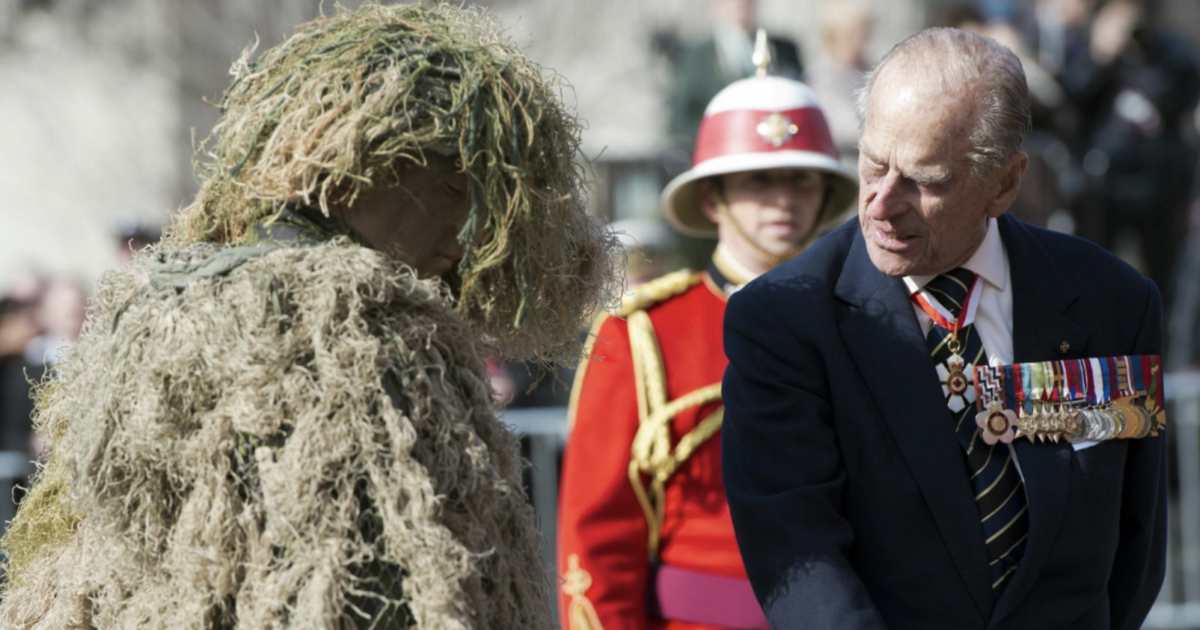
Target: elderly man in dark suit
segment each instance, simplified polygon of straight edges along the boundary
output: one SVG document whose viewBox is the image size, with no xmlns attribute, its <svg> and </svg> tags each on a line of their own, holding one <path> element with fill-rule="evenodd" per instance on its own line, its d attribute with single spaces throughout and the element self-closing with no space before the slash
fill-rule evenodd
<svg viewBox="0 0 1200 630">
<path fill-rule="evenodd" d="M 725 348 L 731 363 L 724 378 L 723 474 L 737 537 L 755 593 L 775 629 L 1138 629 L 1163 582 L 1166 538 L 1165 438 L 1086 441 L 980 440 L 972 406 L 956 398 L 946 373 L 948 346 L 976 366 L 1162 353 L 1161 302 L 1155 285 L 1108 253 L 1082 240 L 1029 226 L 1004 215 L 1017 191 L 1028 159 L 1019 149 L 1029 126 L 1029 101 L 1022 67 L 1011 51 L 981 36 L 950 29 L 930 29 L 899 44 L 870 75 L 861 102 L 860 215 L 796 258 L 748 285 L 730 300 L 725 323 Z"/>
</svg>

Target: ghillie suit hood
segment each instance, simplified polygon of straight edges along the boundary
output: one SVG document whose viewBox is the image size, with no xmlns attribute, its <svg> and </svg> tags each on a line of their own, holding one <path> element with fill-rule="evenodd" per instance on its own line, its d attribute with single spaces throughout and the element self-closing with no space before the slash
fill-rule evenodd
<svg viewBox="0 0 1200 630">
<path fill-rule="evenodd" d="M 40 396 L 39 422 L 52 439 L 52 456 L 5 539 L 10 579 L 0 617 L 4 628 L 323 628 L 525 629 L 554 627 L 532 514 L 521 487 L 517 439 L 493 415 L 487 378 L 475 333 L 452 309 L 436 283 L 416 281 L 410 269 L 371 250 L 339 241 L 315 247 L 194 248 L 137 259 L 128 270 L 108 275 L 99 287 L 88 329 Z"/>
<path fill-rule="evenodd" d="M 468 179 L 470 216 L 458 239 L 466 249 L 457 271 L 458 310 L 482 329 L 508 358 L 574 363 L 580 358 L 579 331 L 587 328 L 586 311 L 611 290 L 616 239 L 596 219 L 586 216 L 578 157 L 581 123 L 561 102 L 564 83 L 527 59 L 483 13 L 441 4 L 429 10 L 416 5 L 382 6 L 370 3 L 363 9 L 313 21 L 297 35 L 251 62 L 250 50 L 233 66 L 234 79 L 221 104 L 224 115 L 199 153 L 203 185 L 194 202 L 183 211 L 167 239 L 176 244 L 200 242 L 244 244 L 255 240 L 249 226 L 290 206 L 313 206 L 328 216 L 333 208 L 351 204 L 365 187 L 393 184 L 404 166 L 425 164 L 428 151 L 457 156 Z"/>
<path fill-rule="evenodd" d="M 612 238 L 583 213 L 576 165 L 579 124 L 563 109 L 553 86 L 477 12 L 454 8 L 368 5 L 317 21 L 255 62 L 242 60 L 223 103 L 224 116 L 205 148 L 202 188 L 161 247 L 101 281 L 83 334 L 38 393 L 37 426 L 47 434 L 49 458 L 0 546 L 8 559 L 0 628 L 306 628 L 539 629 L 554 627 L 532 514 L 521 489 L 516 437 L 495 419 L 483 359 L 484 350 L 541 361 L 578 358 L 578 326 L 612 281 Z M 403 164 L 423 164 L 427 150 L 459 155 L 470 184 L 471 215 L 460 239 L 469 249 L 452 282 L 420 281 L 409 266 L 362 246 L 327 217 L 368 186 L 393 184 Z"/>
</svg>

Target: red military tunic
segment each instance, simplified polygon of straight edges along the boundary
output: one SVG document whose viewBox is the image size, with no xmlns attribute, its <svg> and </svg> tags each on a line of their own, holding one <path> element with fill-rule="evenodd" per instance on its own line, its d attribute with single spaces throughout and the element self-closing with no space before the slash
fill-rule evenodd
<svg viewBox="0 0 1200 630">
<path fill-rule="evenodd" d="M 718 626 L 657 619 L 647 607 L 653 545 L 662 564 L 723 576 L 746 578 L 723 490 L 719 425 L 723 412 L 718 390 L 727 364 L 722 342 L 722 323 L 727 299 L 721 274 L 714 269 L 707 273 L 676 272 L 640 287 L 617 315 L 605 315 L 593 328 L 590 359 L 581 365 L 572 396 L 572 431 L 563 463 L 559 528 L 559 569 L 564 578 L 562 607 L 565 630 L 621 630 L 714 628 Z M 648 421 L 662 422 L 659 431 L 638 428 Z M 655 472 L 667 479 L 656 494 Z M 661 362 L 654 357 L 653 340 L 657 341 Z M 677 400 L 683 409 L 662 409 Z M 655 392 L 655 383 L 665 383 L 665 392 Z M 649 328 L 651 344 L 645 342 Z"/>
</svg>

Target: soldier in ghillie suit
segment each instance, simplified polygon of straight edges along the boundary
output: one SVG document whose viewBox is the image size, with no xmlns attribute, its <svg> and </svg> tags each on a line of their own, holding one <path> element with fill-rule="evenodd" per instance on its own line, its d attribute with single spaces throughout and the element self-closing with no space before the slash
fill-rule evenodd
<svg viewBox="0 0 1200 630">
<path fill-rule="evenodd" d="M 577 333 L 586 314 L 611 288 L 613 238 L 583 211 L 576 164 L 579 124 L 559 101 L 557 88 L 476 10 L 372 5 L 315 21 L 255 61 L 244 55 L 222 104 L 223 117 L 204 149 L 204 181 L 196 200 L 181 212 L 163 244 L 101 281 L 84 334 L 39 393 L 37 424 L 50 437 L 49 458 L 3 542 L 7 579 L 0 628 L 425 628 L 552 628 L 548 578 L 542 567 L 532 513 L 522 494 L 516 437 L 494 418 L 483 352 L 543 362 L 578 359 Z"/>
</svg>

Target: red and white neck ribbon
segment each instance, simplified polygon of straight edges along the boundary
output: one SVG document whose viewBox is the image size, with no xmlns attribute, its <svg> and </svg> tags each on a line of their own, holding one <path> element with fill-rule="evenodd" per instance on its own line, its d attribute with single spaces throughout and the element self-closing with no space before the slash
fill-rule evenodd
<svg viewBox="0 0 1200 630">
<path fill-rule="evenodd" d="M 924 287 L 911 297 L 922 311 L 930 317 L 933 322 L 945 330 L 955 333 L 973 323 L 978 305 L 976 297 L 981 278 L 977 273 L 975 278 L 965 297 L 965 303 L 957 319 L 933 296 L 929 294 Z"/>
</svg>

